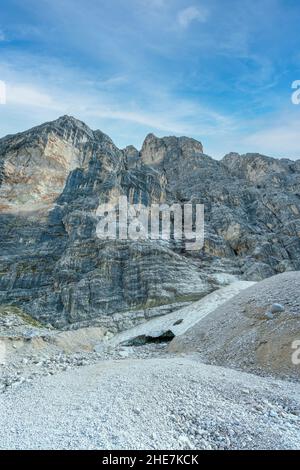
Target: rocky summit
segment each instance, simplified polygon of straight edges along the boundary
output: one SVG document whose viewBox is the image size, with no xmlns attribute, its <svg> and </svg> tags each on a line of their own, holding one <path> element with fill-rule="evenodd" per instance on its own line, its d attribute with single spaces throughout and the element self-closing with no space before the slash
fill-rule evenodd
<svg viewBox="0 0 300 470">
<path fill-rule="evenodd" d="M 69 116 L 63 116 L 57 120 L 0 140 L 0 305 L 15 305 L 44 324 L 63 327 L 73 324 L 96 324 L 122 330 L 155 316 L 174 311 L 209 294 L 226 282 L 226 276 L 234 276 L 246 281 L 258 281 L 286 271 L 300 270 L 300 160 L 276 159 L 258 154 L 240 155 L 232 152 L 219 161 L 205 154 L 201 143 L 188 137 L 169 137 L 159 138 L 152 134 L 147 135 L 140 151 L 131 146 L 120 150 L 107 135 L 100 131 L 93 131 L 83 123 Z M 181 244 L 174 241 L 146 240 L 101 240 L 96 235 L 96 211 L 100 203 L 114 202 L 124 194 L 131 203 L 153 204 L 198 203 L 205 205 L 205 247 L 199 251 L 186 251 Z"/>
</svg>

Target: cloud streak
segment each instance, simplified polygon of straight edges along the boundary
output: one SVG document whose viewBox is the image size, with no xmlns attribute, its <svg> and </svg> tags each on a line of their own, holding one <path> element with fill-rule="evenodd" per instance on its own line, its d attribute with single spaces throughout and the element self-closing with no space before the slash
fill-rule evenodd
<svg viewBox="0 0 300 470">
<path fill-rule="evenodd" d="M 194 22 L 206 22 L 208 18 L 208 11 L 207 9 L 202 7 L 202 8 L 194 6 L 190 6 L 178 12 L 177 19 L 178 24 L 182 29 L 186 29 Z"/>
<path fill-rule="evenodd" d="M 282 157 L 286 157 L 294 159 L 300 159 L 299 136 L 299 120 L 300 108 L 299 110 L 297 118 L 293 117 L 293 113 L 289 113 L 285 116 L 284 123 L 282 119 L 282 115 L 280 119 L 275 120 L 273 119 L 268 122 L 260 129 L 245 137 L 243 145 L 256 151 L 260 151 L 260 149 L 264 149 L 267 155 L 279 155 Z"/>
</svg>

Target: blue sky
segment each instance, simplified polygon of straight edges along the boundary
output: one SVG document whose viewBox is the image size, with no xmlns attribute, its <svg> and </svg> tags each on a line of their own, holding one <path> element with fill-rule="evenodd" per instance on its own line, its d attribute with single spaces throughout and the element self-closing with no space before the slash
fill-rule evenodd
<svg viewBox="0 0 300 470">
<path fill-rule="evenodd" d="M 7 88 L 7 104 L 0 106 L 0 135 L 17 132 L 65 114 L 70 114 L 109 134 L 120 148 L 132 143 L 139 148 L 146 134 L 153 131 L 157 136 L 169 135 L 186 135 L 202 140 L 206 153 L 218 158 L 230 151 L 245 152 L 257 152 L 280 157 L 300 158 L 300 107 L 291 103 L 292 81 L 300 79 L 300 0 L 77 0 L 0 0 L 0 80 L 5 81 Z"/>
</svg>

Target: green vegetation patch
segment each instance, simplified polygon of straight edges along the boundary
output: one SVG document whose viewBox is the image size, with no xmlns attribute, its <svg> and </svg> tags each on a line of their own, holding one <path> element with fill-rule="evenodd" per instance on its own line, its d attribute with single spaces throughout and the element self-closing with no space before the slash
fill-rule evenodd
<svg viewBox="0 0 300 470">
<path fill-rule="evenodd" d="M 11 305 L 0 305 L 0 316 L 13 315 L 20 317 L 23 321 L 29 325 L 39 328 L 43 326 L 40 322 L 36 320 L 19 308 L 19 307 Z"/>
</svg>

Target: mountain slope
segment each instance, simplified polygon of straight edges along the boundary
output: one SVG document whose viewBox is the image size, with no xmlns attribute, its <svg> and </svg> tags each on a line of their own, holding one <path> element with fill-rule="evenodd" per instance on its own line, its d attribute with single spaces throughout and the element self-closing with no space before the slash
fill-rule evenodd
<svg viewBox="0 0 300 470">
<path fill-rule="evenodd" d="M 185 353 L 197 352 L 200 360 L 205 362 L 243 370 L 287 379 L 300 380 L 300 367 L 292 362 L 293 343 L 300 339 L 300 272 L 288 272 L 266 279 L 243 291 L 217 308 L 209 315 L 180 336 L 174 339 L 169 346 L 170 352 Z M 282 307 L 282 313 L 279 308 L 275 314 L 271 313 L 272 305 L 279 302 Z"/>
</svg>

